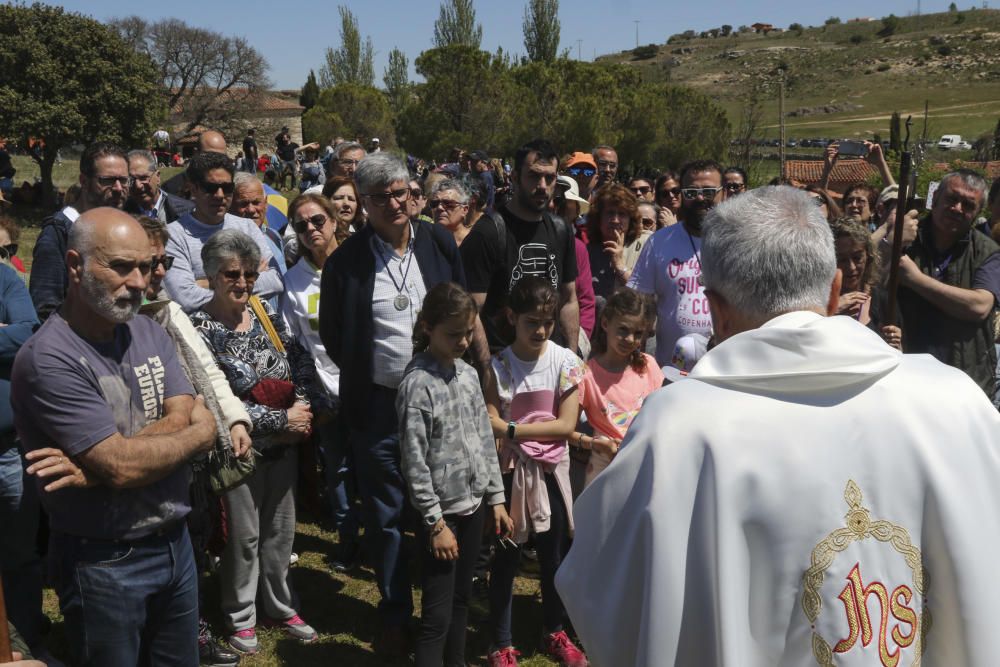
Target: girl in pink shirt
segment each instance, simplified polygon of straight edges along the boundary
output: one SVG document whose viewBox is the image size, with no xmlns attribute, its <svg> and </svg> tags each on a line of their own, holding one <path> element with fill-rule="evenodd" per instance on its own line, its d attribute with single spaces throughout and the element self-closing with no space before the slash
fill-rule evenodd
<svg viewBox="0 0 1000 667">
<path fill-rule="evenodd" d="M 634 418 L 638 413 L 646 397 L 662 385 L 664 377 L 654 358 L 640 350 L 646 334 L 649 319 L 654 316 L 653 305 L 649 299 L 632 289 L 623 288 L 613 294 L 607 301 L 594 335 L 592 356 L 587 363 L 589 371 L 580 386 L 580 406 L 594 430 L 594 437 L 575 431 L 570 440 L 571 446 L 592 451 L 587 467 L 585 485 L 589 485 L 596 475 L 609 465 Z"/>
</svg>

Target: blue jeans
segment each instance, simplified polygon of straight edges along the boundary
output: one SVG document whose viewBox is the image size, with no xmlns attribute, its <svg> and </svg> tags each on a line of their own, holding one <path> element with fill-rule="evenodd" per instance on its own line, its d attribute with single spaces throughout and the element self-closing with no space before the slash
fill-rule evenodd
<svg viewBox="0 0 1000 667">
<path fill-rule="evenodd" d="M 36 539 L 40 516 L 37 492 L 33 481 L 24 472 L 24 465 L 18 448 L 14 446 L 0 451 L 0 524 L 2 531 L 0 542 L 0 575 L 3 581 L 3 592 L 10 620 L 28 645 L 34 647 L 40 642 L 43 621 L 42 604 L 42 563 L 36 547 Z"/>
<path fill-rule="evenodd" d="M 138 665 L 193 667 L 199 664 L 198 637 L 198 582 L 192 547 L 186 526 L 183 521 L 162 533 L 132 541 L 94 540 L 53 532 L 50 537 L 50 566 L 65 622 L 66 633 L 76 664 L 85 667 L 134 667 Z"/>
<path fill-rule="evenodd" d="M 326 491 L 332 517 L 342 545 L 357 542 L 360 528 L 360 520 L 355 502 L 357 492 L 349 439 L 349 430 L 344 419 L 339 416 L 320 427 L 320 445 L 324 463 L 324 468 Z"/>
<path fill-rule="evenodd" d="M 413 606 L 407 555 L 403 547 L 404 515 L 407 507 L 406 488 L 401 469 L 398 427 L 399 423 L 395 408 L 396 391 L 375 385 L 364 421 L 365 429 L 352 429 L 351 438 L 366 531 L 375 559 L 376 580 L 381 596 L 379 613 L 384 626 L 401 626 L 407 624 L 412 614 Z"/>
</svg>

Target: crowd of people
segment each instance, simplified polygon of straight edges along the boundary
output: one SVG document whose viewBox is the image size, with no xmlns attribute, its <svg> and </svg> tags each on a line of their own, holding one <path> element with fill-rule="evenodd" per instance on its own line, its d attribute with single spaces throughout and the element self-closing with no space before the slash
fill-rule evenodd
<svg viewBox="0 0 1000 667">
<path fill-rule="evenodd" d="M 371 564 L 379 593 L 376 653 L 420 665 L 465 665 L 470 603 L 478 593 L 488 601 L 489 666 L 515 666 L 526 643 L 568 667 L 596 664 L 773 664 L 804 659 L 841 629 L 816 614 L 792 621 L 816 537 L 838 527 L 846 478 L 818 485 L 812 472 L 846 471 L 879 511 L 896 510 L 941 577 L 967 533 L 925 527 L 925 510 L 944 522 L 962 514 L 962 506 L 922 509 L 941 490 L 931 466 L 932 396 L 946 402 L 963 442 L 945 468 L 991 502 L 998 420 L 995 409 L 1000 248 L 976 217 L 1000 218 L 1000 185 L 966 169 L 944 175 L 932 202 L 896 220 L 898 190 L 886 167 L 884 189 L 857 183 L 840 196 L 819 186 L 751 188 L 745 171 L 700 158 L 665 172 L 620 179 L 618 153 L 609 145 L 563 154 L 542 138 L 520 146 L 508 169 L 483 151 L 456 151 L 439 167 L 350 140 L 298 147 L 285 130 L 276 137 L 277 177 L 300 187 L 281 230 L 271 222 L 252 129 L 243 142 L 238 169 L 220 132 L 205 131 L 182 176 L 162 182 L 155 155 L 102 142 L 87 147 L 80 160 L 79 193 L 43 222 L 27 283 L 7 261 L 0 263 L 0 352 L 9 371 L 0 382 L 0 569 L 10 620 L 25 650 L 46 661 L 43 571 L 57 594 L 74 665 L 235 665 L 260 649 L 257 627 L 275 627 L 304 644 L 320 639 L 291 584 L 298 486 L 304 470 L 321 471 L 326 518 L 339 537 L 328 564 L 338 573 Z M 993 585 L 976 588 L 952 573 L 957 592 L 946 600 L 894 591 L 881 608 L 911 626 L 891 633 L 898 652 L 916 642 L 933 656 L 965 656 L 975 642 L 996 643 L 971 630 L 953 643 L 924 638 L 933 606 L 936 623 L 983 608 Z M 513 584 L 526 550 L 539 561 L 542 622 L 529 636 L 513 636 Z M 928 408 L 884 456 L 868 446 L 871 435 L 902 417 L 888 396 L 935 382 L 915 403 Z M 216 571 L 223 626 L 210 630 L 201 576 Z M 875 491 L 884 476 L 898 474 L 910 506 L 893 506 Z M 889 582 L 914 565 L 851 553 Z M 810 463 L 790 447 L 792 429 L 844 435 L 818 436 Z M 887 287 L 896 222 L 903 227 L 897 301 Z M 0 215 L 0 260 L 16 258 L 17 228 Z M 49 534 L 46 568 L 37 553 L 36 535 L 43 522 Z M 412 573 L 422 590 L 419 624 L 413 629 Z M 778 492 L 796 519 L 785 526 L 775 517 Z M 869 588 L 858 583 L 858 604 L 867 622 Z M 823 530 L 794 531 L 817 516 Z M 827 591 L 814 594 L 830 607 L 839 600 Z M 992 546 L 996 529 L 975 536 Z"/>
</svg>

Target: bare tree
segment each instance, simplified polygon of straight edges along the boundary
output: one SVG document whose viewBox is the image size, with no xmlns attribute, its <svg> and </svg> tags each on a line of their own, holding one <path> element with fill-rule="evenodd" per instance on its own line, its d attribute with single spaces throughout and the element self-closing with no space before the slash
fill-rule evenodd
<svg viewBox="0 0 1000 667">
<path fill-rule="evenodd" d="M 249 108 L 253 108 L 270 85 L 267 75 L 268 64 L 261 54 L 242 37 L 228 37 L 216 32 L 191 26 L 178 19 L 164 19 L 150 24 L 137 15 L 112 21 L 111 25 L 138 51 L 147 54 L 158 67 L 162 85 L 166 88 L 168 107 L 183 118 L 188 131 L 201 124 L 224 128 L 238 125 L 237 119 Z"/>
<path fill-rule="evenodd" d="M 758 183 L 762 170 L 762 160 L 759 154 L 755 155 L 754 151 L 758 134 L 762 126 L 763 112 L 761 97 L 763 92 L 755 88 L 751 88 L 741 97 L 742 107 L 740 111 L 739 124 L 734 138 L 729 147 L 729 165 L 739 167 L 747 173 L 748 182 Z"/>
<path fill-rule="evenodd" d="M 550 62 L 556 59 L 560 38 L 560 22 L 558 16 L 559 0 L 530 0 L 525 8 L 523 21 L 524 43 L 530 61 L 539 62 Z"/>
<path fill-rule="evenodd" d="M 323 89 L 344 83 L 349 83 L 372 87 L 374 83 L 374 69 L 373 62 L 374 50 L 370 36 L 362 43 L 358 22 L 350 9 L 344 6 L 338 6 L 341 19 L 341 45 L 338 49 L 326 48 L 326 63 L 320 71 L 320 82 Z"/>
<path fill-rule="evenodd" d="M 476 22 L 476 13 L 471 0 L 445 0 L 441 3 L 439 16 L 434 25 L 434 46 L 438 48 L 453 45 L 464 45 L 479 49 L 482 41 L 482 26 Z"/>
<path fill-rule="evenodd" d="M 383 81 L 391 107 L 396 110 L 401 109 L 405 103 L 410 92 L 411 86 L 409 81 L 408 60 L 406 55 L 398 48 L 393 48 L 389 54 L 388 64 L 384 72 Z"/>
</svg>

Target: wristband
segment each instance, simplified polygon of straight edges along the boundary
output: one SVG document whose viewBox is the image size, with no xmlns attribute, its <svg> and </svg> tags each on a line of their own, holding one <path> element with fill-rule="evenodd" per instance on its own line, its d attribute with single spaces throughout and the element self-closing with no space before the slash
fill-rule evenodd
<svg viewBox="0 0 1000 667">
<path fill-rule="evenodd" d="M 442 530 L 446 527 L 446 523 L 442 521 L 439 526 L 433 529 L 430 534 L 430 537 L 435 537 L 444 531 Z"/>
<path fill-rule="evenodd" d="M 515 436 L 515 432 L 517 423 L 514 421 L 510 421 L 507 425 L 507 430 L 506 435 L 508 439 L 513 440 Z"/>
</svg>

